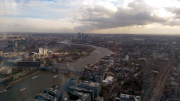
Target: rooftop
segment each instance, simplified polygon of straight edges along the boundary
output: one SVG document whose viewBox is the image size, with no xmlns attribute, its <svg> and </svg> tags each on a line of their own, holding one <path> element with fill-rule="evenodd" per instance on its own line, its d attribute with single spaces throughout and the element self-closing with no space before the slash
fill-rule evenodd
<svg viewBox="0 0 180 101">
<path fill-rule="evenodd" d="M 86 86 L 97 87 L 100 85 L 99 83 L 87 81 L 84 81 L 80 83 L 77 85 L 82 85 Z"/>
</svg>

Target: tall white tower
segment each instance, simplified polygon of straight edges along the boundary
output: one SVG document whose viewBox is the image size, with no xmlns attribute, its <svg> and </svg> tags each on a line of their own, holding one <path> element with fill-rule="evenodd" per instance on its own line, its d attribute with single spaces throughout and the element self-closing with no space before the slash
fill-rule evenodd
<svg viewBox="0 0 180 101">
<path fill-rule="evenodd" d="M 39 54 L 43 54 L 43 48 L 39 48 Z"/>
</svg>

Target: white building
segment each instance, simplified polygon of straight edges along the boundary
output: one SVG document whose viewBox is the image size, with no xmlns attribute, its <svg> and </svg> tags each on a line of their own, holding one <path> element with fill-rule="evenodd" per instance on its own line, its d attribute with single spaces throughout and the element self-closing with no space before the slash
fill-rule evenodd
<svg viewBox="0 0 180 101">
<path fill-rule="evenodd" d="M 124 60 L 126 61 L 129 61 L 129 56 L 127 54 Z"/>
<path fill-rule="evenodd" d="M 44 49 L 44 54 L 47 54 L 48 53 L 48 49 Z"/>
<path fill-rule="evenodd" d="M 120 97 L 120 101 L 141 101 L 141 97 L 139 96 L 131 95 L 125 94 L 121 94 Z"/>
<path fill-rule="evenodd" d="M 104 80 L 102 82 L 102 86 L 106 86 L 112 84 L 114 80 L 112 79 L 115 79 L 111 76 L 109 76 Z"/>
<path fill-rule="evenodd" d="M 45 54 L 49 53 L 48 52 L 48 49 L 39 48 L 39 53 L 40 55 Z"/>
<path fill-rule="evenodd" d="M 39 54 L 43 54 L 44 52 L 43 53 L 43 48 L 39 48 Z"/>
<path fill-rule="evenodd" d="M 1 74 L 8 74 L 12 73 L 12 68 L 8 67 L 2 67 L 1 72 Z"/>
</svg>

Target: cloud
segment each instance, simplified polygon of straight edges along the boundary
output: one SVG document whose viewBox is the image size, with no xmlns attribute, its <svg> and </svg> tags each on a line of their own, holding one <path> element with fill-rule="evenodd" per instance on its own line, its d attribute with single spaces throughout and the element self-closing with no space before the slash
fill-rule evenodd
<svg viewBox="0 0 180 101">
<path fill-rule="evenodd" d="M 0 17 L 0 21 L 2 25 L 0 28 L 0 31 L 3 32 L 72 32 L 74 31 L 73 27 L 78 26 L 78 24 L 69 22 L 66 22 L 66 19 L 49 19 L 33 18 L 13 18 L 13 19 L 10 17 Z"/>
<path fill-rule="evenodd" d="M 12 31 L 10 32 L 16 31 L 25 32 L 25 31 L 29 32 L 33 31 L 38 32 L 51 32 L 49 31 L 56 32 L 77 32 L 81 31 L 88 32 L 94 32 L 98 31 L 99 32 L 103 31 L 106 32 L 107 30 L 112 31 L 116 31 L 118 30 L 126 32 L 131 29 L 132 32 L 138 29 L 145 29 L 147 28 L 143 26 L 147 26 L 152 25 L 152 27 L 158 27 L 153 24 L 159 24 L 163 26 L 179 26 L 180 22 L 180 4 L 179 0 L 163 0 L 163 2 L 160 0 L 0 0 L 0 24 L 1 26 L 0 31 Z M 148 31 L 151 29 L 146 29 Z"/>
<path fill-rule="evenodd" d="M 180 8 L 174 7 L 169 8 L 171 7 L 165 9 L 169 10 L 168 11 L 174 14 L 175 14 L 175 18 L 178 18 L 179 20 L 180 16 Z"/>
<path fill-rule="evenodd" d="M 138 0 L 136 1 L 130 2 L 126 8 L 122 7 L 118 7 L 116 12 L 114 12 L 111 10 L 101 6 L 82 6 L 79 12 L 81 12 L 75 18 L 75 20 L 79 21 L 83 24 L 80 26 L 75 27 L 75 29 L 80 30 L 94 30 L 112 28 L 123 27 L 127 26 L 140 25 L 144 25 L 154 23 L 163 23 L 167 21 L 167 19 L 159 16 L 153 12 L 154 7 L 149 6 L 144 2 L 142 0 Z"/>
</svg>

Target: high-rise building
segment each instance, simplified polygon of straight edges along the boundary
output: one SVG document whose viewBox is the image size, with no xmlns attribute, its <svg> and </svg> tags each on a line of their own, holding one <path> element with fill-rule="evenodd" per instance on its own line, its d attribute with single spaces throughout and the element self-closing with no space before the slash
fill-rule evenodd
<svg viewBox="0 0 180 101">
<path fill-rule="evenodd" d="M 44 52 L 43 48 L 39 48 L 39 54 L 43 54 Z"/>
<path fill-rule="evenodd" d="M 78 86 L 76 87 L 83 88 L 89 90 L 95 90 L 95 96 L 93 97 L 95 97 L 99 96 L 101 89 L 101 84 L 96 82 L 84 81 L 85 82 L 81 82 L 75 86 Z"/>
<path fill-rule="evenodd" d="M 45 49 L 43 50 L 44 52 L 42 53 L 47 54 L 48 50 L 49 49 Z"/>
</svg>

